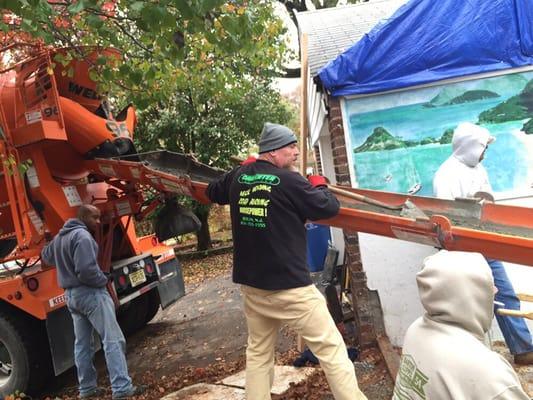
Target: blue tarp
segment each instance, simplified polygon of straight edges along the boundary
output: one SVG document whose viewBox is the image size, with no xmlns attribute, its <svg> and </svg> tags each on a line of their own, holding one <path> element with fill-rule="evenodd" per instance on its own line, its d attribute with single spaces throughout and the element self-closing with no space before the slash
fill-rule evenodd
<svg viewBox="0 0 533 400">
<path fill-rule="evenodd" d="M 533 0 L 411 0 L 398 9 L 391 18 L 375 27 L 359 41 L 324 67 L 319 73 L 319 77 L 325 87 L 335 96 L 340 96 L 380 92 L 438 81 L 450 78 L 519 67 L 533 64 Z"/>
</svg>

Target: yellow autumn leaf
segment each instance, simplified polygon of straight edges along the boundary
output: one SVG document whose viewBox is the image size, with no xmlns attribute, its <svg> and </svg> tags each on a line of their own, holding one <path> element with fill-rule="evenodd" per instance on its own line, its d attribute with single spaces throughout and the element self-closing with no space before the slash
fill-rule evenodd
<svg viewBox="0 0 533 400">
<path fill-rule="evenodd" d="M 236 6 L 233 4 L 226 4 L 224 7 L 224 11 L 228 12 L 229 13 L 233 12 L 235 10 Z"/>
</svg>

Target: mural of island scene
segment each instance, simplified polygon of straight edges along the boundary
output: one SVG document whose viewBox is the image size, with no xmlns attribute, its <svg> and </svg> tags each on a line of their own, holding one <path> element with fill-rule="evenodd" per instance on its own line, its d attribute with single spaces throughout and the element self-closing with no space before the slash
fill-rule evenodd
<svg viewBox="0 0 533 400">
<path fill-rule="evenodd" d="M 428 196 L 433 196 L 432 183 L 433 177 L 439 166 L 452 154 L 451 141 L 454 128 L 462 121 L 477 123 L 487 128 L 497 140 L 490 146 L 483 161 L 497 199 L 530 194 L 533 181 L 533 71 L 460 82 L 444 85 L 356 99 L 349 99 L 344 102 L 344 114 L 347 118 L 350 142 L 353 149 L 353 170 L 358 187 L 379 190 Z"/>
</svg>

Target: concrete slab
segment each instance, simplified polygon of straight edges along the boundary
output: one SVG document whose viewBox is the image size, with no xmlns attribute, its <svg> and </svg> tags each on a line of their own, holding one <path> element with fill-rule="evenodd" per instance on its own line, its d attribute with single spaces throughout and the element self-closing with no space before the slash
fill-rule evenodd
<svg viewBox="0 0 533 400">
<path fill-rule="evenodd" d="M 242 389 L 220 385 L 200 383 L 182 389 L 176 392 L 167 395 L 159 400 L 218 400 L 222 399 L 227 400 L 245 400 L 245 391 Z"/>
<path fill-rule="evenodd" d="M 314 368 L 297 368 L 290 366 L 275 366 L 274 383 L 271 392 L 273 394 L 281 394 L 288 390 L 291 382 L 296 384 L 307 379 L 307 377 L 317 370 Z M 244 389 L 245 383 L 245 371 L 240 372 L 222 380 L 221 383 L 225 385 L 236 387 Z"/>
</svg>

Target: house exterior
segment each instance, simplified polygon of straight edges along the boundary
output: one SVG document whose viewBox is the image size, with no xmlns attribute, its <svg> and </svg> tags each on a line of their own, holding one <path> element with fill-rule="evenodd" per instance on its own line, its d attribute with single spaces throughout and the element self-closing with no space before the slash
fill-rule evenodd
<svg viewBox="0 0 533 400">
<path fill-rule="evenodd" d="M 452 0 L 437 2 L 430 0 L 383 0 L 297 14 L 300 36 L 305 32 L 308 37 L 308 71 L 302 71 L 309 76 L 307 113 L 309 117 L 310 143 L 319 155 L 321 172 L 336 184 L 404 193 L 415 192 L 419 195 L 432 196 L 431 181 L 436 168 L 451 154 L 449 139 L 454 127 L 461 121 L 478 122 L 488 127 L 497 138 L 497 143 L 490 148 L 485 161 L 498 201 L 524 206 L 532 206 L 533 160 L 533 110 L 522 107 L 518 115 L 515 109 L 502 112 L 510 104 L 531 104 L 533 83 L 533 5 L 521 0 L 497 0 L 493 2 Z M 360 345 L 371 345 L 383 328 L 393 345 L 401 346 L 406 329 L 422 313 L 414 277 L 424 258 L 438 250 L 430 246 L 360 233 L 334 230 L 332 234 L 335 246 L 344 251 L 350 272 L 352 298 Z M 505 264 L 517 292 L 531 292 L 531 275 L 533 271 L 528 267 Z M 500 338 L 495 324 L 494 338 Z"/>
</svg>

